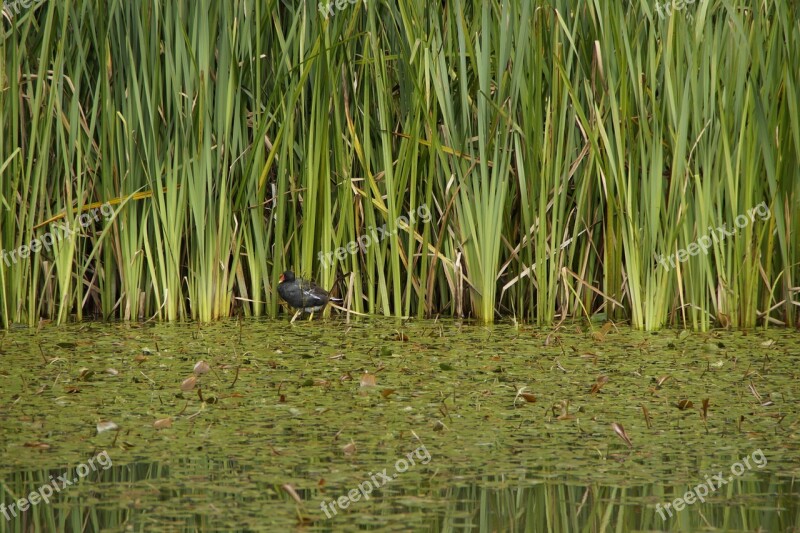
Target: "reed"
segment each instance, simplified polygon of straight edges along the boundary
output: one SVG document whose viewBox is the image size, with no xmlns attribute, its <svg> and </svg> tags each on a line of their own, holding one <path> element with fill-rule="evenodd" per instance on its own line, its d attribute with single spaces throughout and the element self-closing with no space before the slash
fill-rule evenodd
<svg viewBox="0 0 800 533">
<path fill-rule="evenodd" d="M 0 47 L 0 173 L 0 320 L 4 326 L 50 319 L 61 323 L 86 317 L 206 321 L 237 314 L 274 316 L 281 310 L 274 284 L 288 267 L 340 293 L 354 311 L 402 316 L 472 316 L 488 323 L 501 316 L 548 325 L 569 318 L 627 320 L 642 329 L 797 325 L 800 266 L 799 94 L 800 14 L 794 3 L 769 0 L 748 9 L 729 0 L 696 3 L 667 13 L 644 0 L 625 5 L 561 0 L 428 3 L 414 0 L 356 2 L 324 14 L 313 4 L 276 2 L 45 1 L 4 17 Z M 53 227 L 39 225 L 55 216 L 73 232 L 45 251 L 18 253 Z M 85 206 L 114 200 L 114 216 L 81 226 Z M 423 205 L 432 218 L 397 221 Z M 736 233 L 698 249 L 723 226 Z M 378 230 L 386 224 L 387 236 L 353 248 Z M 770 216 L 748 216 L 760 204 Z"/>
</svg>

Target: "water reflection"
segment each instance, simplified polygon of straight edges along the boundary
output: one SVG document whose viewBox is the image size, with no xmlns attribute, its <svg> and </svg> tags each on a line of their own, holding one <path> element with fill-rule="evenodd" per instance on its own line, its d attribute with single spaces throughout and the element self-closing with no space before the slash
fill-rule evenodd
<svg viewBox="0 0 800 533">
<path fill-rule="evenodd" d="M 656 508 L 685 495 L 690 484 L 619 486 L 554 480 L 551 472 L 536 477 L 528 473 L 516 479 L 500 476 L 446 478 L 443 474 L 414 478 L 407 484 L 401 476 L 328 519 L 319 504 L 346 492 L 351 486 L 323 486 L 296 477 L 291 483 L 265 477 L 260 469 L 237 459 L 217 460 L 200 457 L 118 465 L 94 472 L 58 493 L 49 503 L 41 502 L 7 520 L 0 515 L 0 533 L 31 531 L 284 531 L 300 527 L 309 531 L 335 531 L 343 529 L 437 531 L 622 531 L 645 530 L 694 531 L 708 528 L 729 531 L 787 531 L 800 526 L 800 494 L 791 481 L 767 472 L 753 472 L 731 480 L 722 488 L 672 514 L 660 512 Z M 2 479 L 6 511 L 13 502 L 62 474 L 75 474 L 75 469 L 48 469 L 16 471 Z M 301 502 L 295 500 L 292 489 Z"/>
</svg>

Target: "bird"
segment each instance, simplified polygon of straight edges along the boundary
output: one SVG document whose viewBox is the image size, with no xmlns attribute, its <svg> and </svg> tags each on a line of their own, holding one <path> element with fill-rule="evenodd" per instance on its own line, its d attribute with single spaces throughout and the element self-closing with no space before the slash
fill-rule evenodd
<svg viewBox="0 0 800 533">
<path fill-rule="evenodd" d="M 340 299 L 332 298 L 328 292 L 314 283 L 300 278 L 296 278 L 293 271 L 287 270 L 279 276 L 278 292 L 282 299 L 286 301 L 289 305 L 297 310 L 291 321 L 293 323 L 297 316 L 304 311 L 311 313 L 309 320 L 313 319 L 313 313 L 322 309 L 327 305 L 329 301 L 340 301 Z"/>
</svg>

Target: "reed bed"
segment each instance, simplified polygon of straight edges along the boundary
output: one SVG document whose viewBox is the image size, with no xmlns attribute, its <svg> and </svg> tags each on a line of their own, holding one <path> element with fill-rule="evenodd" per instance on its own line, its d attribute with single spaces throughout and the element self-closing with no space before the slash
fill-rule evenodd
<svg viewBox="0 0 800 533">
<path fill-rule="evenodd" d="M 100 319 L 212 320 L 229 316 L 275 316 L 281 309 L 275 286 L 282 270 L 291 269 L 337 291 L 352 311 L 412 317 L 467 316 L 487 322 L 503 317 L 547 326 L 569 318 L 627 320 L 638 329 L 797 326 L 800 285 L 800 112 L 800 13 L 795 3 L 767 0 L 752 5 L 723 0 L 697 2 L 670 9 L 642 0 L 628 3 L 555 1 L 371 0 L 324 5 L 287 1 L 44 0 L 6 4 L 0 48 L 0 251 L 0 323 Z M 107 202 L 106 214 L 88 222 L 82 215 Z M 52 246 L 42 247 L 44 233 L 51 233 Z"/>
</svg>

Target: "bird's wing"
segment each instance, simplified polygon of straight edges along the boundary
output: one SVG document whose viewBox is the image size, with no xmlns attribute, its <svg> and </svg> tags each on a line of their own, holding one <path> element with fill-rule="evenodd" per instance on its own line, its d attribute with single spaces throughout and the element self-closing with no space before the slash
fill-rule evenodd
<svg viewBox="0 0 800 533">
<path fill-rule="evenodd" d="M 319 286 L 312 282 L 303 280 L 300 286 L 303 296 L 305 302 L 317 302 L 321 300 L 319 291 L 325 292 Z"/>
</svg>

